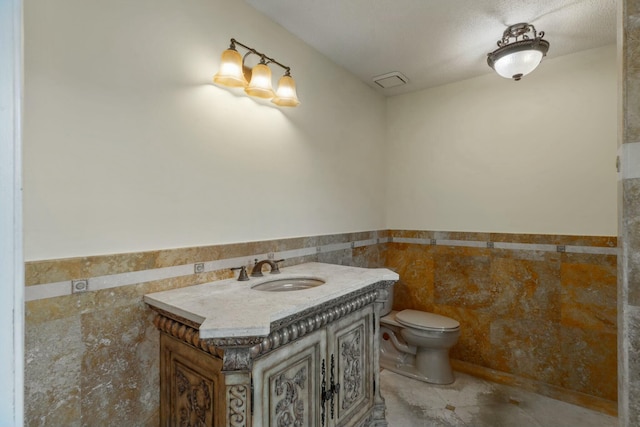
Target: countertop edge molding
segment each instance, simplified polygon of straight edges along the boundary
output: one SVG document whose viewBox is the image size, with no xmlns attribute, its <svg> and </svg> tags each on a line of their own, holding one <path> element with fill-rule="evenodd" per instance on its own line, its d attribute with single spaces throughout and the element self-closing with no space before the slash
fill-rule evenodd
<svg viewBox="0 0 640 427">
<path fill-rule="evenodd" d="M 385 268 L 365 268 L 319 263 L 307 263 L 284 268 L 278 278 L 305 277 L 321 278 L 326 283 L 315 288 L 290 292 L 265 292 L 252 289 L 256 285 L 274 278 L 266 277 L 254 282 L 242 282 L 230 279 L 148 294 L 144 295 L 143 300 L 150 306 L 167 312 L 198 324 L 200 339 L 223 339 L 234 345 L 244 345 L 243 341 L 248 337 L 267 337 L 274 329 L 291 322 L 292 317 L 315 309 L 319 306 L 338 299 L 350 298 L 353 294 L 381 281 L 396 281 L 400 278 L 397 273 Z"/>
<path fill-rule="evenodd" d="M 304 310 L 273 323 L 270 333 L 266 336 L 256 336 L 221 338 L 200 338 L 197 324 L 174 314 L 155 307 L 150 307 L 157 313 L 153 323 L 157 329 L 191 346 L 210 354 L 223 360 L 225 370 L 243 370 L 250 369 L 253 360 L 307 335 L 360 309 L 377 301 L 381 302 L 386 298 L 389 287 L 394 284 L 395 280 L 382 280 L 366 286 L 349 294 L 324 302 L 313 308 Z"/>
</svg>

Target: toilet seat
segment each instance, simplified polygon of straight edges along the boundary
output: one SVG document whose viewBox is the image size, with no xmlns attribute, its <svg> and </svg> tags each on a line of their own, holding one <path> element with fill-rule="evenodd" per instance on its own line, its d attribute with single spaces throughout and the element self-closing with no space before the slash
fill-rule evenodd
<svg viewBox="0 0 640 427">
<path fill-rule="evenodd" d="M 460 326 L 459 322 L 453 319 L 443 316 L 437 314 L 408 309 L 398 312 L 395 317 L 400 324 L 417 329 L 431 331 L 454 331 L 459 330 Z"/>
</svg>

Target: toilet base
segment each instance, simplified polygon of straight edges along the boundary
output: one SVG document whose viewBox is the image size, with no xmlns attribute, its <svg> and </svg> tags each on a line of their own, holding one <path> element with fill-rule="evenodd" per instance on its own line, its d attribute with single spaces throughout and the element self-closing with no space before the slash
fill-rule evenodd
<svg viewBox="0 0 640 427">
<path fill-rule="evenodd" d="M 381 342 L 379 363 L 381 367 L 405 376 L 429 383 L 443 385 L 453 383 L 455 379 L 451 367 L 448 348 L 432 348 L 418 347 L 408 344 L 402 334 L 403 328 L 390 318 L 383 318 L 380 327 Z M 448 338 L 457 340 L 457 334 Z"/>
<path fill-rule="evenodd" d="M 385 360 L 385 358 L 380 358 L 379 363 L 381 368 L 386 369 L 401 375 L 422 381 L 428 383 L 442 385 L 452 384 L 455 380 L 452 370 L 450 376 L 446 374 L 443 376 L 441 372 L 437 379 L 433 377 L 430 378 L 426 376 L 421 372 L 417 370 L 414 364 L 410 363 L 396 363 L 395 361 Z"/>
</svg>

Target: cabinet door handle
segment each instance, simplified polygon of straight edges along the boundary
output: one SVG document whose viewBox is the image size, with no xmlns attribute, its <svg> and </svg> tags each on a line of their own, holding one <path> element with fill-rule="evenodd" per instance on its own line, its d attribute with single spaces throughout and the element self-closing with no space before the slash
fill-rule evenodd
<svg viewBox="0 0 640 427">
<path fill-rule="evenodd" d="M 321 413 L 322 427 L 326 426 L 325 425 L 325 403 L 327 399 L 327 395 L 328 391 L 326 389 L 326 376 L 325 359 L 322 359 L 321 372 Z"/>
<path fill-rule="evenodd" d="M 330 391 L 331 411 L 331 419 L 334 419 L 334 397 L 338 392 L 340 386 L 338 382 L 337 387 L 336 386 L 334 377 L 334 373 L 335 363 L 334 356 L 332 353 L 331 357 L 330 374 L 330 379 L 331 387 Z"/>
<path fill-rule="evenodd" d="M 335 399 L 340 390 L 340 383 L 336 383 L 334 375 L 335 373 L 335 359 L 333 354 L 331 355 L 330 374 L 330 385 L 327 389 L 326 378 L 326 372 L 325 359 L 322 360 L 321 371 L 322 378 L 321 379 L 321 410 L 322 426 L 325 426 L 326 410 L 326 405 L 327 401 L 330 401 L 330 415 L 333 420 L 335 416 Z"/>
</svg>

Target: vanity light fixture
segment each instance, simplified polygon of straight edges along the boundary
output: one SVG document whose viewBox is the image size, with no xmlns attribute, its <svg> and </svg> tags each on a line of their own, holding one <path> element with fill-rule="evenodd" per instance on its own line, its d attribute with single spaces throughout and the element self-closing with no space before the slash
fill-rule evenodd
<svg viewBox="0 0 640 427">
<path fill-rule="evenodd" d="M 230 47 L 222 53 L 220 69 L 213 78 L 214 83 L 230 87 L 243 87 L 246 93 L 251 96 L 266 99 L 271 99 L 271 102 L 279 106 L 294 107 L 300 104 L 296 91 L 295 82 L 290 73 L 290 68 L 254 49 L 237 41 L 232 37 Z M 280 78 L 277 90 L 274 92 L 272 85 L 272 75 L 269 64 L 276 64 L 285 70 L 284 75 Z M 261 61 L 251 69 L 244 65 L 245 59 L 252 54 L 259 56 Z M 246 48 L 247 52 L 243 57 L 236 49 L 236 45 Z"/>
<path fill-rule="evenodd" d="M 533 25 L 526 23 L 519 23 L 508 27 L 504 32 L 502 39 L 497 42 L 498 49 L 488 54 L 487 61 L 488 65 L 496 71 L 500 76 L 518 81 L 524 76 L 532 72 L 539 64 L 549 49 L 549 43 L 543 39 L 544 31 L 537 32 Z"/>
</svg>

